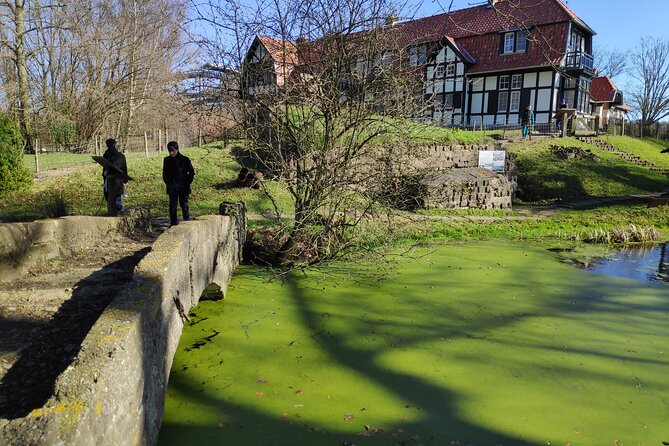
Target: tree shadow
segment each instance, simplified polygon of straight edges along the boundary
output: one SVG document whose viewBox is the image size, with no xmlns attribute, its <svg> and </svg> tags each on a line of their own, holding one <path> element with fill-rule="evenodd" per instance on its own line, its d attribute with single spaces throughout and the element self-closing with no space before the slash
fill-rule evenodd
<svg viewBox="0 0 669 446">
<path fill-rule="evenodd" d="M 64 302 L 49 322 L 36 325 L 28 341 L 30 345 L 21 352 L 19 358 L 7 372 L 0 384 L 0 418 L 14 419 L 24 417 L 34 409 L 39 408 L 52 396 L 56 379 L 73 362 L 80 350 L 82 342 L 103 311 L 109 304 L 133 278 L 133 269 L 151 248 L 144 248 L 131 255 L 109 264 L 80 281 L 74 286 L 72 296 Z"/>
</svg>

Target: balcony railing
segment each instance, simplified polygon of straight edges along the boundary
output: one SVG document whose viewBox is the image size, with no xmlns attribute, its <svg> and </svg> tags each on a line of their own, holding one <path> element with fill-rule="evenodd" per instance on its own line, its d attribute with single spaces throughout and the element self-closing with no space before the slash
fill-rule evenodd
<svg viewBox="0 0 669 446">
<path fill-rule="evenodd" d="M 580 51 L 573 51 L 567 53 L 565 63 L 565 68 L 573 70 L 584 70 L 593 71 L 593 55 Z"/>
</svg>

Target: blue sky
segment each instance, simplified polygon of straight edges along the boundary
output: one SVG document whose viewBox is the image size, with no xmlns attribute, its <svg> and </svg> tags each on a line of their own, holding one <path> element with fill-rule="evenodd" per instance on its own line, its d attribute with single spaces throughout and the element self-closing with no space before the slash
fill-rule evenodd
<svg viewBox="0 0 669 446">
<path fill-rule="evenodd" d="M 631 50 L 642 37 L 651 36 L 669 39 L 669 0 L 563 0 L 565 4 L 598 33 L 595 39 L 596 45 L 600 45 L 608 49 Z M 418 11 L 417 16 L 425 16 L 442 12 L 451 4 L 450 0 L 426 0 Z M 478 0 L 453 0 L 453 9 L 461 9 L 483 3 Z"/>
</svg>

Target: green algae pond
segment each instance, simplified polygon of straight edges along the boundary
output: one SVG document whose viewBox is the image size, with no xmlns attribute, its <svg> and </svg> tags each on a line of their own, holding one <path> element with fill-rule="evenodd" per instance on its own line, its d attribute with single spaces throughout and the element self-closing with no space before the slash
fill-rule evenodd
<svg viewBox="0 0 669 446">
<path fill-rule="evenodd" d="M 278 281 L 259 267 L 239 266 L 223 300 L 201 302 L 191 313 L 191 324 L 185 328 L 172 367 L 159 444 L 164 445 L 403 445 L 659 445 L 669 440 L 669 284 L 604 276 L 570 266 L 544 247 L 518 242 L 486 241 L 421 248 L 410 257 L 403 257 L 383 276 L 371 265 L 338 265 L 305 274 L 297 273 Z"/>
</svg>

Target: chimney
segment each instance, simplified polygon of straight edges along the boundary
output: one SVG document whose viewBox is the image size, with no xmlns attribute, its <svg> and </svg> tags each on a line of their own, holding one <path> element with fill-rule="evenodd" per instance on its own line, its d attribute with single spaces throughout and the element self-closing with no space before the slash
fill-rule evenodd
<svg viewBox="0 0 669 446">
<path fill-rule="evenodd" d="M 490 8 L 494 7 L 499 0 L 488 0 L 488 4 L 487 7 Z"/>
<path fill-rule="evenodd" d="M 388 28 L 392 27 L 396 25 L 398 21 L 398 18 L 396 14 L 391 14 L 385 19 L 384 28 Z"/>
</svg>

